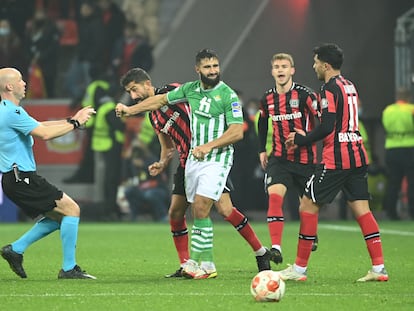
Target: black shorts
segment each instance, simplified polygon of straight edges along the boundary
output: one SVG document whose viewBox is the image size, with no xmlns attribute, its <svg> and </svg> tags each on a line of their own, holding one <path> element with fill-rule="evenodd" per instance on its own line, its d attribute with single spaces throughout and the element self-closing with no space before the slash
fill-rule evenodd
<svg viewBox="0 0 414 311">
<path fill-rule="evenodd" d="M 342 190 L 347 201 L 364 200 L 370 200 L 370 195 L 368 191 L 368 187 L 367 176 L 368 178 L 367 166 L 357 168 L 342 170 L 329 170 L 325 169 L 324 165 L 317 165 L 314 173 L 308 180 L 305 190 L 305 195 L 320 206 L 324 204 L 331 203 L 339 192 L 341 190 Z"/>
<path fill-rule="evenodd" d="M 21 181 L 16 182 L 16 179 L 13 171 L 3 174 L 2 179 L 2 184 L 3 190 L 7 197 L 23 210 L 25 214 L 32 218 L 35 218 L 40 215 L 53 210 L 56 206 L 56 200 L 60 200 L 63 196 L 63 192 L 50 183 L 44 178 L 36 174 L 36 172 L 19 172 Z"/>
<path fill-rule="evenodd" d="M 303 164 L 282 159 L 277 157 L 271 156 L 268 163 L 266 171 L 265 184 L 265 188 L 275 184 L 281 184 L 285 185 L 289 189 L 294 188 L 299 196 L 303 195 L 306 183 L 309 178 L 314 172 L 315 168 L 315 164 Z"/>
<path fill-rule="evenodd" d="M 172 194 L 186 196 L 185 193 L 185 170 L 180 164 L 177 168 L 176 172 L 174 175 L 174 181 L 172 189 Z M 234 187 L 230 177 L 228 177 L 226 183 L 226 185 L 223 191 L 223 193 L 227 193 L 233 191 Z"/>
</svg>

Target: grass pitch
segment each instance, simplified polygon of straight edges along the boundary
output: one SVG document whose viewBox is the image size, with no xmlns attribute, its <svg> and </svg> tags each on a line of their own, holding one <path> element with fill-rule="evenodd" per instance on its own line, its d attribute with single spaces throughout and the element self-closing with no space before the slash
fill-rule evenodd
<svg viewBox="0 0 414 311">
<path fill-rule="evenodd" d="M 162 276 L 178 269 L 178 261 L 172 241 L 168 224 L 138 223 L 80 223 L 77 258 L 78 264 L 90 274 L 97 276 L 98 280 L 56 280 L 61 264 L 61 249 L 58 231 L 33 245 L 25 252 L 24 265 L 29 278 L 20 280 L 9 268 L 7 263 L 0 256 L 0 305 L 2 310 L 89 310 L 166 310 L 170 311 L 227 310 L 353 310 L 414 310 L 414 227 L 412 222 L 380 222 L 386 267 L 390 276 L 389 282 L 355 283 L 356 279 L 364 275 L 371 266 L 362 236 L 355 222 L 321 222 L 319 228 L 319 249 L 312 254 L 306 282 L 287 282 L 285 297 L 278 303 L 259 303 L 254 301 L 249 291 L 250 281 L 257 272 L 254 255 L 249 246 L 230 225 L 224 222 L 214 222 L 214 252 L 218 275 L 217 279 L 203 280 L 166 279 Z M 283 240 L 284 263 L 280 266 L 272 265 L 273 270 L 285 268 L 285 263 L 293 263 L 296 251 L 298 222 L 286 222 Z M 32 223 L 0 224 L 0 246 L 10 243 L 31 227 Z M 252 222 L 256 233 L 265 245 L 270 245 L 266 223 Z"/>
</svg>

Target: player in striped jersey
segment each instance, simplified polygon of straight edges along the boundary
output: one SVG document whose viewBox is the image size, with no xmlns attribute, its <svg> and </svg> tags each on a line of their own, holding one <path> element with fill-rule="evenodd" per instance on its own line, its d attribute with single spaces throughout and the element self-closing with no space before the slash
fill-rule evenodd
<svg viewBox="0 0 414 311">
<path fill-rule="evenodd" d="M 301 129 L 307 132 L 312 131 L 317 115 L 317 95 L 310 89 L 293 81 L 295 70 L 293 57 L 289 54 L 283 53 L 274 54 L 271 60 L 271 72 L 276 85 L 266 92 L 260 102 L 260 113 L 258 121 L 258 134 L 260 146 L 259 155 L 262 168 L 266 171 L 265 185 L 268 193 L 268 203 L 267 220 L 272 246 L 271 251 L 272 259 L 277 265 L 283 261 L 281 246 L 284 223 L 283 203 L 285 195 L 288 189 L 294 189 L 300 198 L 303 194 L 306 181 L 313 172 L 316 161 L 316 144 L 306 145 L 296 149 L 287 150 L 284 145 L 289 133 L 295 128 Z M 266 149 L 266 144 L 268 131 L 269 117 L 272 121 L 272 150 L 269 159 Z"/>
<path fill-rule="evenodd" d="M 378 224 L 369 207 L 369 198 L 367 178 L 368 159 L 358 127 L 358 93 L 353 83 L 342 76 L 340 69 L 343 62 L 343 52 L 336 44 L 325 44 L 314 48 L 314 63 L 313 67 L 319 80 L 324 82 L 321 88 L 321 123 L 314 130 L 307 134 L 298 129 L 290 134 L 286 144 L 287 148 L 294 148 L 310 144 L 318 140 L 323 139 L 322 164 L 317 167 L 307 183 L 300 207 L 301 222 L 299 236 L 297 253 L 295 264 L 280 272 L 283 278 L 301 281 L 307 280 L 306 272 L 311 251 L 312 241 L 316 235 L 319 209 L 323 204 L 332 202 L 338 192 L 342 190 L 363 234 L 371 260 L 372 266 L 367 275 L 358 279 L 359 282 L 374 281 L 388 281 L 388 275 L 385 269 L 382 246 Z"/>
<path fill-rule="evenodd" d="M 191 136 L 188 102 L 181 102 L 174 105 L 167 105 L 150 113 L 149 118 L 158 136 L 161 147 L 160 160 L 150 165 L 149 170 L 152 175 L 160 174 L 169 164 L 172 152 L 176 148 L 179 155 L 179 163 L 174 178 L 174 184 L 169 212 L 171 231 L 180 262 L 181 267 L 174 273 L 166 275 L 166 277 L 182 277 L 182 267 L 189 258 L 188 243 L 188 233 L 185 215 L 188 205 L 185 193 L 184 180 L 184 170 L 189 152 Z M 230 223 L 235 227 L 240 234 L 250 245 L 255 253 L 259 271 L 270 269 L 269 259 L 270 255 L 269 251 L 263 247 L 245 216 L 233 206 L 229 192 L 230 187 L 226 186 L 220 198 L 215 204 L 219 213 Z M 159 88 L 153 87 L 150 77 L 145 71 L 139 68 L 134 68 L 127 72 L 121 79 L 121 84 L 134 100 L 142 100 L 160 94 L 164 94 L 176 88 L 179 84 L 172 84 Z M 125 115 L 130 115 L 135 106 L 127 107 L 118 103 L 117 111 Z M 208 276 L 203 273 L 203 277 Z"/>
</svg>

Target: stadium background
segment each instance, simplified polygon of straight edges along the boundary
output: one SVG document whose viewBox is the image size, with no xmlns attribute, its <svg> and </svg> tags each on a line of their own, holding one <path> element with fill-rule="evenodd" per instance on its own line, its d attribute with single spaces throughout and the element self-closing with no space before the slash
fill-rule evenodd
<svg viewBox="0 0 414 311">
<path fill-rule="evenodd" d="M 335 42 L 343 48 L 345 53 L 345 61 L 342 72 L 357 84 L 364 107 L 364 119 L 370 138 L 373 150 L 383 163 L 383 143 L 384 135 L 380 122 L 380 115 L 386 105 L 393 102 L 397 81 L 395 32 L 398 18 L 414 7 L 411 0 L 384 1 L 368 0 L 362 1 L 354 0 L 342 1 L 320 0 L 211 0 L 207 2 L 199 0 L 160 0 L 158 13 L 159 37 L 154 48 L 154 68 L 150 71 L 155 86 L 173 82 L 184 82 L 197 78 L 193 70 L 195 53 L 203 47 L 213 47 L 221 57 L 222 77 L 231 86 L 242 91 L 244 98 L 258 97 L 273 84 L 269 63 L 271 56 L 277 52 L 288 52 L 294 56 L 297 70 L 295 79 L 317 90 L 320 85 L 313 70 L 312 47 L 323 42 Z M 82 151 L 80 141 L 83 134 L 76 134 L 48 144 L 38 141 L 37 158 L 39 162 L 39 171 L 75 198 L 82 200 L 90 196 L 91 191 L 96 191 L 96 185 L 62 185 L 62 178 L 69 175 L 74 169 Z M 64 98 L 35 100 L 27 106 L 31 113 L 42 119 L 46 116 L 53 118 L 66 116 L 69 99 Z M 59 80 L 64 75 L 73 49 L 68 45 L 62 48 L 63 57 L 60 65 Z M 72 148 L 70 152 L 62 155 L 62 150 L 68 146 Z M 406 26 L 412 30 L 414 23 L 412 18 L 411 23 Z M 412 68 L 408 68 L 408 74 L 412 74 Z"/>
</svg>

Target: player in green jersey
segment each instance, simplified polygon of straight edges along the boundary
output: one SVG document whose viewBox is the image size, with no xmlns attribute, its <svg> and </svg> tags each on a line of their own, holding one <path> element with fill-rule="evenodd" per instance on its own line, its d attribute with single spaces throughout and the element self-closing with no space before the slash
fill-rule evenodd
<svg viewBox="0 0 414 311">
<path fill-rule="evenodd" d="M 218 55 L 210 49 L 202 49 L 196 56 L 195 72 L 199 75 L 199 80 L 185 83 L 179 87 L 167 93 L 149 97 L 138 104 L 130 107 L 120 105 L 115 109 L 118 116 L 128 116 L 147 111 L 160 109 L 164 105 L 188 101 L 191 108 L 191 130 L 192 134 L 191 149 L 186 163 L 185 174 L 185 183 L 187 200 L 192 204 L 194 220 L 191 238 L 191 257 L 184 266 L 183 271 L 184 276 L 195 279 L 203 279 L 212 278 L 217 276 L 216 268 L 213 261 L 213 226 L 209 215 L 213 203 L 219 199 L 222 193 L 233 162 L 233 148 L 232 144 L 243 138 L 243 117 L 241 105 L 235 92 L 220 79 L 220 69 Z"/>
</svg>

